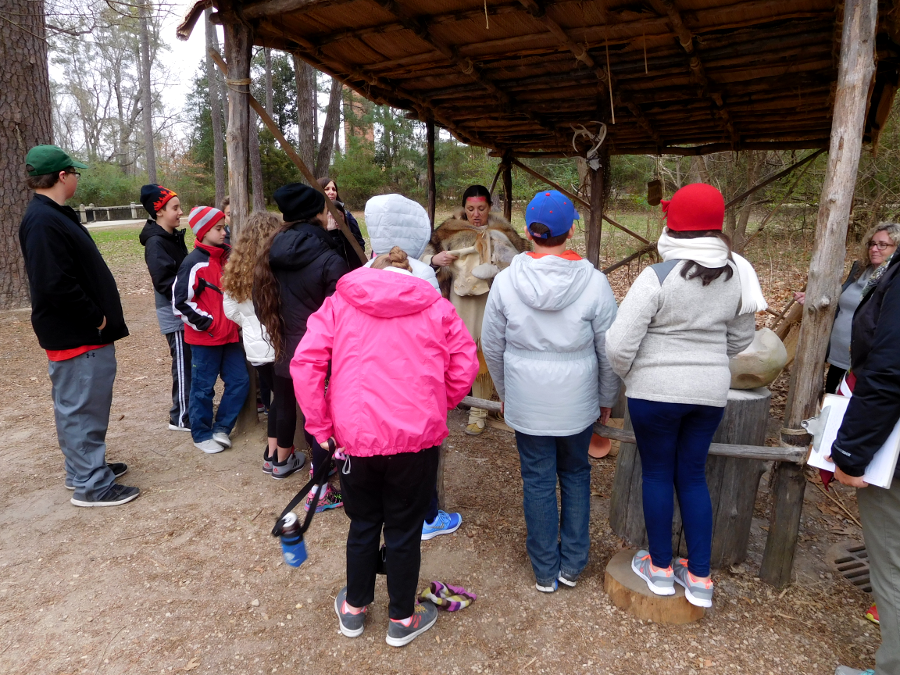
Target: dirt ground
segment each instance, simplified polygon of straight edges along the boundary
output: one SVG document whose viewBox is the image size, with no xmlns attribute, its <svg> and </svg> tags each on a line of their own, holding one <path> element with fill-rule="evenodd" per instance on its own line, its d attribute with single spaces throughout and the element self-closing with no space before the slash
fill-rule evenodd
<svg viewBox="0 0 900 675">
<path fill-rule="evenodd" d="M 0 673 L 54 674 L 234 673 L 695 673 L 831 673 L 837 663 L 868 667 L 879 642 L 878 629 L 861 618 L 872 599 L 832 572 L 826 552 L 837 541 L 862 541 L 861 530 L 836 503 L 809 484 L 793 585 L 781 593 L 756 578 L 765 541 L 768 505 L 767 478 L 762 481 L 747 563 L 714 573 L 717 591 L 713 609 L 699 623 L 675 627 L 644 624 L 612 606 L 603 590 L 604 565 L 625 544 L 610 530 L 607 517 L 615 460 L 596 461 L 592 477 L 591 559 L 577 588 L 547 595 L 536 592 L 527 557 L 517 452 L 512 434 L 494 428 L 477 440 L 463 434 L 464 413 L 451 412 L 446 481 L 448 506 L 464 515 L 459 532 L 424 543 L 419 589 L 434 579 L 464 586 L 480 596 L 472 606 L 455 614 L 443 613 L 433 629 L 402 650 L 386 646 L 387 600 L 383 577 L 379 581 L 364 635 L 354 641 L 339 635 L 332 599 L 344 583 L 344 545 L 348 521 L 340 509 L 318 515 L 306 540 L 310 560 L 297 570 L 283 565 L 279 543 L 269 535 L 274 518 L 305 480 L 301 475 L 278 483 L 260 471 L 263 424 L 238 434 L 234 449 L 210 457 L 193 448 L 188 435 L 166 430 L 170 364 L 165 340 L 158 334 L 150 283 L 139 252 L 128 244 L 112 240 L 102 246 L 119 284 L 131 336 L 117 343 L 118 373 L 108 438 L 108 458 L 130 464 L 124 482 L 142 488 L 140 499 L 119 508 L 89 509 L 71 507 L 55 436 L 46 359 L 31 330 L 27 312 L 7 312 L 0 323 L 0 350 L 5 376 L 0 384 L 0 481 L 4 487 L 0 502 Z M 856 516 L 853 492 L 839 487 L 835 496 Z"/>
</svg>

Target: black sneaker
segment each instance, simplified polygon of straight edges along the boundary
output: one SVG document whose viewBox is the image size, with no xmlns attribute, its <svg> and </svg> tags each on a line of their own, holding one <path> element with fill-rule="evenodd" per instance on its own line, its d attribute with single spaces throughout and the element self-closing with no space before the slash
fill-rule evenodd
<svg viewBox="0 0 900 675">
<path fill-rule="evenodd" d="M 360 636 L 364 630 L 364 624 L 366 616 L 366 608 L 361 612 L 357 614 L 341 611 L 346 599 L 347 591 L 346 586 L 340 590 L 335 599 L 334 607 L 339 619 L 340 629 L 341 633 L 346 636 L 351 638 Z"/>
<path fill-rule="evenodd" d="M 399 647 L 404 646 L 429 629 L 436 623 L 438 611 L 435 605 L 428 601 L 416 604 L 409 626 L 405 626 L 397 621 L 390 620 L 386 641 L 391 646 Z"/>
<path fill-rule="evenodd" d="M 128 472 L 128 467 L 125 463 L 117 462 L 112 463 L 107 463 L 107 467 L 113 472 L 115 478 L 118 478 Z M 72 479 L 67 476 L 65 480 L 65 485 L 66 489 L 73 490 L 75 489 Z"/>
<path fill-rule="evenodd" d="M 133 500 L 139 496 L 140 492 L 139 488 L 117 484 L 113 484 L 102 497 L 96 498 L 92 500 L 78 499 L 73 496 L 70 501 L 74 506 L 89 507 L 95 507 L 116 506 L 124 504 Z"/>
</svg>

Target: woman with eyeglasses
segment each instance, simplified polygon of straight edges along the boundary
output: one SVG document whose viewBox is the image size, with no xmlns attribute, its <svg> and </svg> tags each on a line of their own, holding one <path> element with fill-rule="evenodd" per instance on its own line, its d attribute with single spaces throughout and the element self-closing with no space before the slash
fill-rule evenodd
<svg viewBox="0 0 900 675">
<path fill-rule="evenodd" d="M 852 319 L 855 311 L 861 300 L 863 290 L 875 272 L 888 262 L 900 243 L 900 224 L 884 222 L 877 225 L 870 229 L 863 238 L 859 258 L 853 265 L 847 279 L 843 284 L 825 361 L 829 364 L 825 387 L 827 393 L 835 393 L 846 372 L 850 367 L 850 343 Z M 802 305 L 805 301 L 805 292 L 794 293 L 795 299 Z"/>
</svg>

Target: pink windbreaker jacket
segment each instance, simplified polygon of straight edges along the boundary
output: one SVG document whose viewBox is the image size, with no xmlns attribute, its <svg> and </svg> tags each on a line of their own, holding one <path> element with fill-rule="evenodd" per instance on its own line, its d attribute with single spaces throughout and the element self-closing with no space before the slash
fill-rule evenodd
<svg viewBox="0 0 900 675">
<path fill-rule="evenodd" d="M 299 344 L 290 366 L 297 399 L 306 419 L 306 428 L 320 443 L 333 436 L 347 455 L 362 457 L 414 452 L 440 444 L 448 435 L 446 412 L 455 407 L 470 390 L 479 369 L 475 343 L 450 302 L 442 298 L 427 281 L 402 273 L 361 267 L 338 280 L 336 291 L 308 321 L 307 332 Z M 331 370 L 327 394 L 324 385 L 330 364 Z"/>
</svg>

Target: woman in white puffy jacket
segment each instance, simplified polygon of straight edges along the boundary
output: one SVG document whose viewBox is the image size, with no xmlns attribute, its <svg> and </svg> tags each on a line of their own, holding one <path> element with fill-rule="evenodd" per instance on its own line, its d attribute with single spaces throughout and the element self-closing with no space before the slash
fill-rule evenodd
<svg viewBox="0 0 900 675">
<path fill-rule="evenodd" d="M 222 280 L 224 294 L 223 309 L 225 315 L 241 327 L 245 352 L 248 360 L 256 369 L 262 385 L 273 394 L 268 420 L 268 439 L 263 458 L 263 471 L 278 479 L 285 478 L 302 467 L 305 462 L 305 454 L 295 452 L 293 442 L 297 421 L 295 400 L 292 392 L 285 393 L 274 375 L 275 352 L 269 341 L 267 333 L 255 314 L 252 298 L 253 271 L 259 257 L 258 253 L 284 222 L 276 215 L 265 212 L 254 212 L 243 227 L 240 236 L 233 246 Z"/>
</svg>

